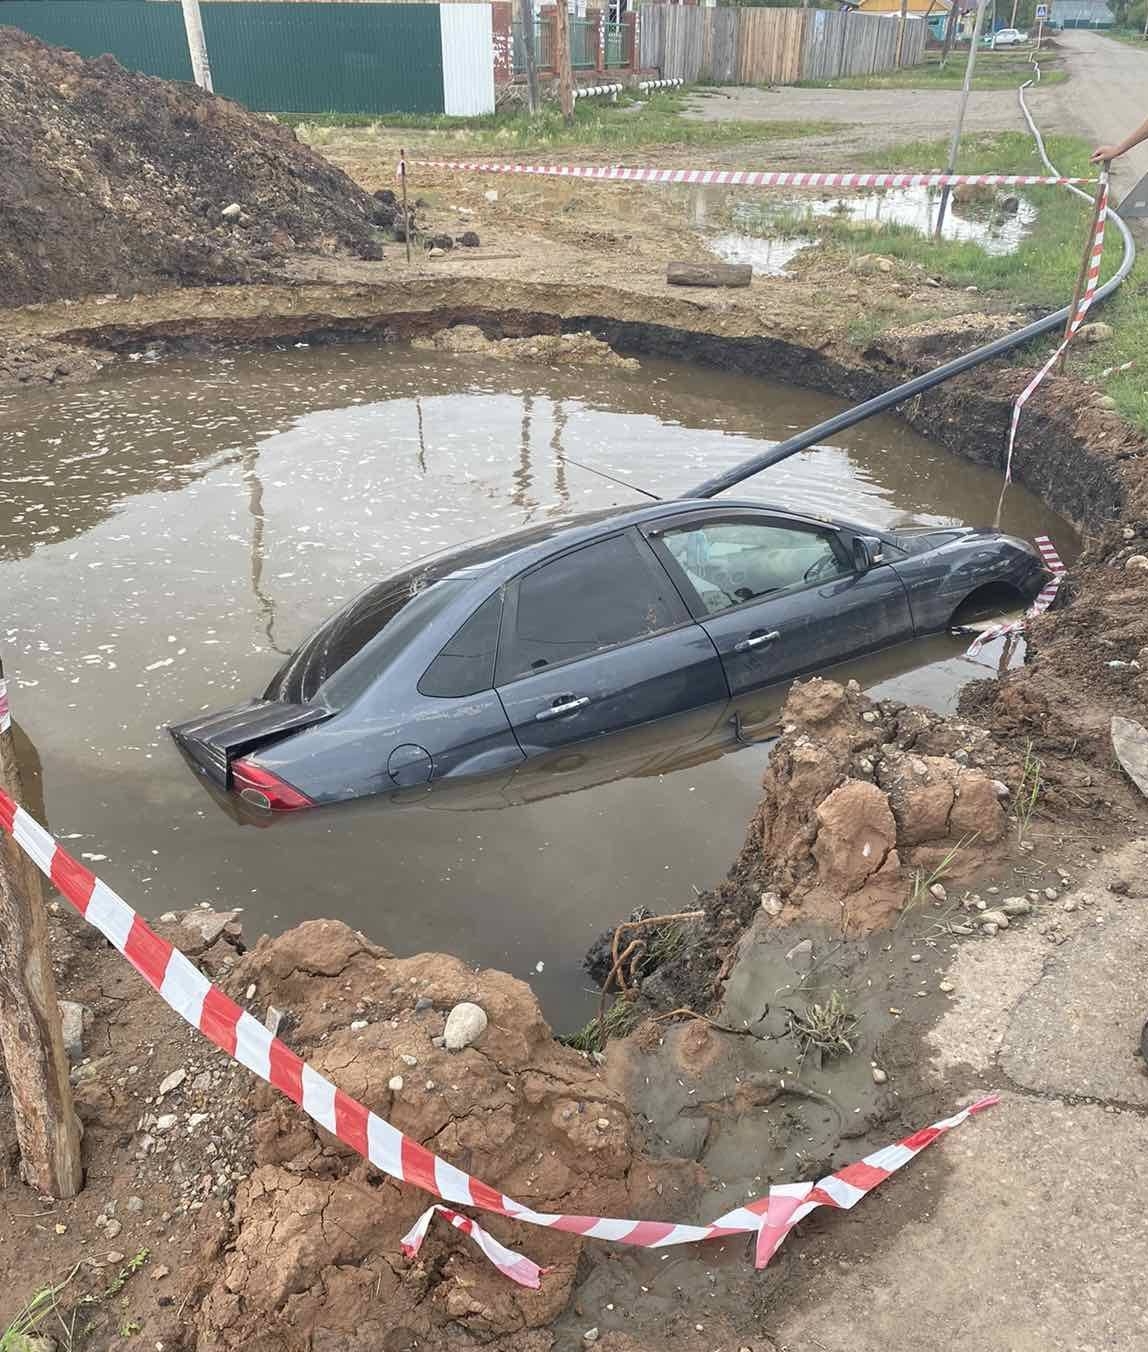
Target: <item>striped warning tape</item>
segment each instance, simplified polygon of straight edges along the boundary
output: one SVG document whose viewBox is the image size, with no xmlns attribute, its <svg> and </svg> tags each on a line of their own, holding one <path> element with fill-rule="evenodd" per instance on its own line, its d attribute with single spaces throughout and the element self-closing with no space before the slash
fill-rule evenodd
<svg viewBox="0 0 1148 1352">
<path fill-rule="evenodd" d="M 1022 409 L 1065 351 L 1082 324 L 1093 302 L 1099 283 L 1109 199 L 1109 174 L 1107 163 L 1100 173 L 1095 227 L 1091 252 L 1080 297 L 1063 339 L 1054 352 L 1016 398 L 1011 414 L 1006 455 L 1005 475 L 997 514 L 998 522 L 1006 490 L 1011 481 L 1011 470 L 1017 430 Z"/>
<path fill-rule="evenodd" d="M 996 625 L 978 635 L 966 650 L 968 656 L 974 657 L 989 643 L 1003 636 L 1020 632 L 1024 628 L 1024 619 L 1033 618 L 1045 612 L 1051 605 L 1067 570 L 1049 537 L 1045 535 L 1034 537 L 1034 542 L 1046 567 L 1052 575 L 1048 582 L 1044 585 L 1022 619 Z"/>
<path fill-rule="evenodd" d="M 7 731 L 11 723 L 10 709 L 6 681 L 3 677 L 0 677 L 0 733 Z"/>
<path fill-rule="evenodd" d="M 571 178 L 595 181 L 642 182 L 712 186 L 832 188 L 878 188 L 935 187 L 967 185 L 1018 186 L 1058 186 L 1096 182 L 1086 178 L 991 174 L 969 175 L 937 173 L 837 173 L 638 167 L 621 166 L 533 165 L 499 162 L 424 160 L 406 160 L 408 166 L 449 171 Z"/>
<path fill-rule="evenodd" d="M 52 835 L 0 789 L 0 825 L 61 893 L 126 959 L 177 1013 L 222 1051 L 285 1094 L 321 1126 L 389 1176 L 424 1189 L 450 1204 L 474 1207 L 529 1224 L 630 1245 L 659 1248 L 745 1233 L 757 1235 L 755 1265 L 764 1267 L 792 1227 L 819 1205 L 848 1209 L 943 1134 L 999 1100 L 992 1095 L 821 1180 L 770 1187 L 767 1195 L 739 1206 L 706 1225 L 537 1212 L 448 1163 L 349 1096 L 316 1071 L 216 986 L 170 942 L 154 932 L 118 895 L 60 847 Z M 473 1239 L 490 1261 L 512 1281 L 537 1289 L 544 1271 L 527 1257 L 502 1245 L 472 1218 L 437 1202 L 425 1211 L 401 1242 L 407 1256 L 416 1255 L 436 1213 Z"/>
</svg>

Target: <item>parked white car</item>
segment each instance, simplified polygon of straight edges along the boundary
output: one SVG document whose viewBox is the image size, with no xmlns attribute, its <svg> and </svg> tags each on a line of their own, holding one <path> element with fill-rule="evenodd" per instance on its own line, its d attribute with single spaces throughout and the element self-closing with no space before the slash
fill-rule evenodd
<svg viewBox="0 0 1148 1352">
<path fill-rule="evenodd" d="M 999 30 L 991 39 L 993 48 L 1000 47 L 1022 45 L 1028 42 L 1028 34 L 1014 28 Z"/>
</svg>

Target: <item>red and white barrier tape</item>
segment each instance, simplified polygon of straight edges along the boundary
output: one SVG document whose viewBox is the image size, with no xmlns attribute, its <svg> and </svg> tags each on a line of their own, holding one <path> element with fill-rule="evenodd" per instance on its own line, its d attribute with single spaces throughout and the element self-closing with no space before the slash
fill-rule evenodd
<svg viewBox="0 0 1148 1352">
<path fill-rule="evenodd" d="M 1063 339 L 1054 352 L 1017 397 L 1013 406 L 1008 435 L 1004 483 L 997 511 L 998 523 L 1005 493 L 1011 480 L 1011 470 L 1017 429 L 1021 412 L 1026 403 L 1065 351 L 1082 324 L 1092 304 L 1099 285 L 1109 198 L 1109 174 L 1106 166 L 1100 173 L 1097 212 L 1092 248 L 1084 283 L 1077 307 Z"/>
<path fill-rule="evenodd" d="M 644 182 L 714 186 L 827 188 L 878 188 L 935 187 L 966 185 L 1019 186 L 1057 186 L 1092 183 L 1096 180 L 1081 178 L 991 174 L 969 175 L 937 173 L 837 173 L 634 167 L 622 166 L 532 165 L 497 162 L 422 160 L 406 160 L 408 166 L 452 171 L 571 178 L 595 181 Z"/>
<path fill-rule="evenodd" d="M 1025 619 L 1033 618 L 1045 612 L 1050 606 L 1056 595 L 1063 577 L 1067 570 L 1049 537 L 1041 535 L 1034 538 L 1034 542 L 1052 576 L 1037 595 L 1023 619 L 997 625 L 983 632 L 975 638 L 966 651 L 968 656 L 974 657 L 989 643 L 1005 635 L 1018 633 L 1023 629 Z"/>
<path fill-rule="evenodd" d="M 537 1212 L 448 1163 L 339 1090 L 225 994 L 167 940 L 156 934 L 118 895 L 60 847 L 50 833 L 0 789 L 0 826 L 52 881 L 61 893 L 127 960 L 177 1013 L 221 1050 L 297 1103 L 314 1121 L 394 1179 L 413 1184 L 450 1203 L 483 1209 L 518 1221 L 584 1236 L 644 1247 L 665 1247 L 744 1233 L 757 1234 L 755 1266 L 764 1267 L 792 1227 L 819 1205 L 848 1209 L 937 1138 L 999 1100 L 986 1096 L 963 1110 L 818 1181 L 772 1186 L 767 1195 L 732 1210 L 706 1225 Z M 473 1239 L 490 1261 L 511 1280 L 537 1289 L 544 1271 L 527 1257 L 505 1247 L 469 1217 L 437 1203 L 424 1212 L 401 1243 L 408 1256 L 416 1255 L 436 1212 Z"/>
<path fill-rule="evenodd" d="M 7 731 L 11 723 L 10 708 L 5 678 L 0 677 L 0 733 Z"/>
</svg>

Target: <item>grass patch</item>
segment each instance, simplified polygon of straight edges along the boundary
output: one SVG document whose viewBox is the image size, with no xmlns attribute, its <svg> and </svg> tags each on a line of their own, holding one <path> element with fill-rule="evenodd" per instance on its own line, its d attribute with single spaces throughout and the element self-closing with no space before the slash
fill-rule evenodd
<svg viewBox="0 0 1148 1352">
<path fill-rule="evenodd" d="M 610 1038 L 627 1036 L 641 1022 L 642 1012 L 634 1001 L 620 997 L 608 1009 L 600 1021 L 596 1016 L 573 1034 L 557 1037 L 557 1041 L 576 1050 L 589 1053 L 603 1051 Z"/>
<path fill-rule="evenodd" d="M 803 81 L 804 86 L 843 89 L 961 89 L 968 54 L 966 49 L 952 52 L 944 67 L 940 66 L 940 53 L 929 53 L 922 64 L 873 75 L 840 78 L 827 81 Z M 984 50 L 978 52 L 972 85 L 973 90 L 1014 89 L 1032 74 L 1028 55 L 1017 52 Z M 1067 80 L 1067 73 L 1059 67 L 1059 58 L 1041 55 L 1042 84 L 1057 84 Z"/>
<path fill-rule="evenodd" d="M 1020 783 L 1016 795 L 1017 844 L 1023 844 L 1038 803 L 1042 787 L 1041 763 L 1034 753 L 1031 739 L 1027 744 Z"/>
<path fill-rule="evenodd" d="M 687 120 L 681 115 L 686 106 L 686 94 L 676 90 L 642 96 L 620 93 L 616 104 L 604 99 L 578 100 L 573 124 L 567 127 L 556 105 L 547 103 L 534 118 L 522 109 L 473 118 L 438 115 L 397 114 L 363 118 L 331 114 L 312 116 L 281 115 L 280 120 L 301 128 L 304 138 L 317 146 L 326 143 L 324 133 L 339 128 L 365 127 L 380 134 L 409 128 L 413 132 L 431 133 L 435 140 L 449 140 L 452 146 L 480 149 L 549 149 L 557 147 L 601 147 L 622 149 L 655 145 L 700 146 L 728 145 L 827 134 L 838 129 L 833 121 L 781 122 Z M 416 139 L 425 146 L 426 136 Z"/>
<path fill-rule="evenodd" d="M 825 1003 L 811 1002 L 801 1014 L 791 1014 L 791 1030 L 802 1049 L 803 1057 L 811 1049 L 818 1049 L 824 1057 L 851 1055 L 854 1050 L 852 1038 L 859 1021 L 840 992 L 834 989 Z"/>
<path fill-rule="evenodd" d="M 1148 52 L 1148 45 L 1142 28 L 1114 30 L 1103 30 L 1100 35 L 1128 45 L 1134 46 Z"/>
<path fill-rule="evenodd" d="M 95 1310 L 118 1296 L 126 1284 L 148 1262 L 149 1250 L 141 1248 L 121 1266 L 107 1286 L 77 1296 L 74 1291 L 66 1302 L 63 1298 L 84 1265 L 78 1262 L 61 1279 L 47 1284 L 33 1293 L 0 1334 L 0 1352 L 29 1352 L 42 1345 L 34 1340 L 45 1335 L 51 1338 L 62 1352 L 77 1352 L 91 1331 L 90 1321 Z M 121 1336 L 128 1336 L 126 1321 L 120 1320 L 119 1331 Z M 140 1325 L 134 1325 L 129 1332 L 139 1332 Z"/>
</svg>

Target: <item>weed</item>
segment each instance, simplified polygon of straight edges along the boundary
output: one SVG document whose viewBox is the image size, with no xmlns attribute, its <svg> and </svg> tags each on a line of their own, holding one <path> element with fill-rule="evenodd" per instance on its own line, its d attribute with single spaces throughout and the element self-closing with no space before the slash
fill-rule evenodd
<svg viewBox="0 0 1148 1352">
<path fill-rule="evenodd" d="M 80 1270 L 82 1264 L 76 1263 L 60 1281 L 42 1287 L 32 1296 L 4 1330 L 0 1332 L 0 1352 L 26 1352 L 32 1345 L 29 1340 L 48 1318 L 53 1317 L 52 1335 L 65 1352 L 72 1352 L 83 1333 L 84 1311 L 105 1303 L 120 1293 L 127 1282 L 148 1261 L 149 1249 L 142 1248 L 120 1268 L 117 1274 L 102 1291 L 90 1292 L 79 1297 L 66 1312 L 62 1307 L 60 1298 Z M 120 1327 L 121 1337 L 141 1330 L 136 1323 L 128 1332 L 126 1323 Z"/>
<path fill-rule="evenodd" d="M 951 57 L 942 69 L 939 54 L 929 54 L 923 63 L 893 71 L 873 75 L 839 78 L 827 81 L 803 81 L 804 86 L 840 89 L 959 89 L 963 83 L 966 63 L 965 54 Z M 999 89 L 1014 88 L 1032 74 L 1028 53 L 979 51 L 972 87 L 976 89 Z M 1058 66 L 1058 57 L 1041 56 L 1042 85 L 1064 82 L 1068 77 Z"/>
<path fill-rule="evenodd" d="M 854 1052 L 851 1038 L 859 1022 L 840 992 L 834 989 L 825 1003 L 809 1002 L 803 1014 L 790 1014 L 790 1029 L 799 1042 L 803 1056 L 812 1048 L 817 1048 L 826 1058 Z"/>
<path fill-rule="evenodd" d="M 619 998 L 614 1002 L 601 1019 L 594 1017 L 581 1029 L 570 1035 L 558 1037 L 558 1041 L 576 1050 L 586 1052 L 601 1052 L 610 1038 L 627 1036 L 641 1020 L 643 1014 L 635 1002 L 625 998 Z"/>
<path fill-rule="evenodd" d="M 59 1298 L 79 1270 L 80 1264 L 76 1264 L 61 1281 L 42 1287 L 33 1294 L 4 1330 L 0 1332 L 0 1352 L 24 1352 L 30 1345 L 29 1340 L 46 1318 L 58 1313 Z"/>
<path fill-rule="evenodd" d="M 1020 783 L 1017 791 L 1015 808 L 1018 844 L 1023 844 L 1038 802 L 1043 782 L 1041 776 L 1041 761 L 1034 755 L 1032 740 L 1027 742 Z"/>
<path fill-rule="evenodd" d="M 898 924 L 903 916 L 925 902 L 933 886 L 948 876 L 954 862 L 962 851 L 974 842 L 980 832 L 972 832 L 955 843 L 930 872 L 920 867 L 913 871 L 910 895 L 906 905 L 898 919 Z"/>
<path fill-rule="evenodd" d="M 120 1337 L 130 1337 L 138 1333 L 142 1330 L 142 1326 L 137 1320 L 125 1319 L 120 1323 L 119 1330 Z"/>
</svg>

